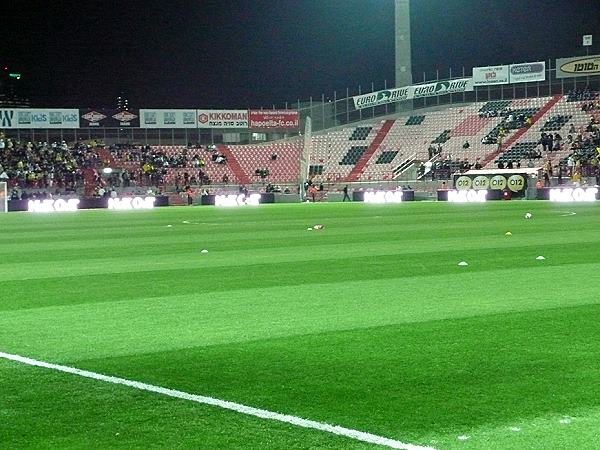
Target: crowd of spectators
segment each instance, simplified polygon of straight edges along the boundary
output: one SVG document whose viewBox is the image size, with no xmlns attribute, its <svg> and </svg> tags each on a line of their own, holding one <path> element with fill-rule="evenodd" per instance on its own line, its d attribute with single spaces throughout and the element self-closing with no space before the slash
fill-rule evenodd
<svg viewBox="0 0 600 450">
<path fill-rule="evenodd" d="M 508 134 L 509 131 L 531 126 L 532 124 L 532 117 L 519 112 L 514 111 L 509 108 L 504 108 L 497 114 L 503 118 L 502 121 L 489 133 L 481 139 L 481 144 L 495 144 L 502 145 L 504 137 Z M 492 110 L 482 114 L 493 113 L 497 111 Z"/>
<path fill-rule="evenodd" d="M 206 146 L 189 144 L 180 153 L 168 155 L 160 147 L 121 145 L 110 146 L 109 150 L 113 158 L 128 163 L 139 164 L 140 176 L 140 182 L 147 185 L 161 185 L 170 168 L 184 168 L 191 169 L 182 175 L 176 175 L 175 182 L 178 191 L 181 186 L 210 184 L 211 180 L 204 170 L 208 159 L 217 164 L 227 164 L 227 157 L 219 151 L 215 145 Z M 197 168 L 197 172 L 191 170 Z M 220 180 L 224 182 L 229 180 Z"/>
<path fill-rule="evenodd" d="M 83 184 L 83 169 L 96 167 L 100 161 L 99 156 L 95 149 L 84 143 L 78 143 L 69 147 L 64 141 L 51 143 L 43 142 L 18 142 L 0 134 L 0 181 L 6 181 L 11 188 L 49 189 L 56 188 L 64 190 L 74 190 Z"/>
<path fill-rule="evenodd" d="M 591 101 L 597 99 L 599 96 L 599 92 L 591 90 L 587 86 L 583 89 L 573 89 L 567 93 L 567 102 L 586 101 Z"/>
</svg>

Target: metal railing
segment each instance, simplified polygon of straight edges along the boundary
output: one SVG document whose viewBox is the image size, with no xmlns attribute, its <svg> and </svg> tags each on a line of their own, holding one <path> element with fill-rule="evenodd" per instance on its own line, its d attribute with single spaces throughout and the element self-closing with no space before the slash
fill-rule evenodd
<svg viewBox="0 0 600 450">
<path fill-rule="evenodd" d="M 283 139 L 301 135 L 307 117 L 311 117 L 313 133 L 332 128 L 339 127 L 393 115 L 410 115 L 425 108 L 440 107 L 476 102 L 496 100 L 508 100 L 566 94 L 573 90 L 580 90 L 588 87 L 593 90 L 600 90 L 600 76 L 557 78 L 553 60 L 547 60 L 546 65 L 546 81 L 492 86 L 475 87 L 474 91 L 433 97 L 427 97 L 398 103 L 394 103 L 357 110 L 354 106 L 353 97 L 359 95 L 393 87 L 386 80 L 366 86 L 360 85 L 353 89 L 347 88 L 341 92 L 336 91 L 307 99 L 270 105 L 269 109 L 296 109 L 300 112 L 301 125 L 298 131 L 268 133 L 268 141 Z M 242 131 L 207 129 L 157 129 L 135 128 L 108 128 L 55 129 L 33 130 L 5 130 L 5 134 L 20 141 L 65 141 L 69 142 L 86 141 L 95 141 L 107 144 L 173 145 L 200 144 L 239 144 L 258 143 L 252 130 Z M 419 76 L 414 75 L 413 79 L 420 79 L 414 84 L 438 82 L 467 77 L 471 70 L 464 67 L 457 71 L 450 69 L 446 72 L 424 73 Z M 236 142 L 227 142 L 228 135 L 237 135 Z"/>
</svg>

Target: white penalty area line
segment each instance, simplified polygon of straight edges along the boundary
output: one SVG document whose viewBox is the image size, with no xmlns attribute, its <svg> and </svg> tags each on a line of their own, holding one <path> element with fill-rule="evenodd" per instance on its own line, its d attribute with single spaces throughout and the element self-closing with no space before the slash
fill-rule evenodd
<svg viewBox="0 0 600 450">
<path fill-rule="evenodd" d="M 161 387 L 127 379 L 110 376 L 66 366 L 49 363 L 17 355 L 0 352 L 0 358 L 31 366 L 40 367 L 109 383 L 126 386 L 171 397 L 214 406 L 255 417 L 281 422 L 304 428 L 314 429 L 360 441 L 396 449 L 413 450 L 434 450 L 436 449 L 406 443 L 365 432 L 306 419 L 252 407 L 237 403 Z"/>
</svg>

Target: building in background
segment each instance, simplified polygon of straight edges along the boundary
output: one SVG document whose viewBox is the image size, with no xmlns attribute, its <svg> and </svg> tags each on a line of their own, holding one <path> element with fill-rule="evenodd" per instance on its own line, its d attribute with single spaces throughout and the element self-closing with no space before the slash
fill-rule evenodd
<svg viewBox="0 0 600 450">
<path fill-rule="evenodd" d="M 0 72 L 0 107 L 21 108 L 26 108 L 32 106 L 26 94 L 25 83 L 23 76 L 20 72 L 10 70 L 9 66 L 4 66 Z"/>
</svg>

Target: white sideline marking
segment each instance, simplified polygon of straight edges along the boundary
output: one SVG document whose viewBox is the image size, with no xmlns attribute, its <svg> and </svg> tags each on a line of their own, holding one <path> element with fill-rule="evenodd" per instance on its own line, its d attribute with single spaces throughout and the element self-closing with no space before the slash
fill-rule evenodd
<svg viewBox="0 0 600 450">
<path fill-rule="evenodd" d="M 288 423 L 299 427 L 315 429 L 356 440 L 397 449 L 412 450 L 436 450 L 431 447 L 426 447 L 410 444 L 360 431 L 283 414 L 210 397 L 193 394 L 121 378 L 101 374 L 61 365 L 44 362 L 17 355 L 0 352 L 0 358 L 32 366 L 41 367 L 109 383 L 122 385 L 145 391 L 152 392 L 172 397 L 214 406 L 234 411 L 240 413 L 265 419 Z"/>
</svg>

